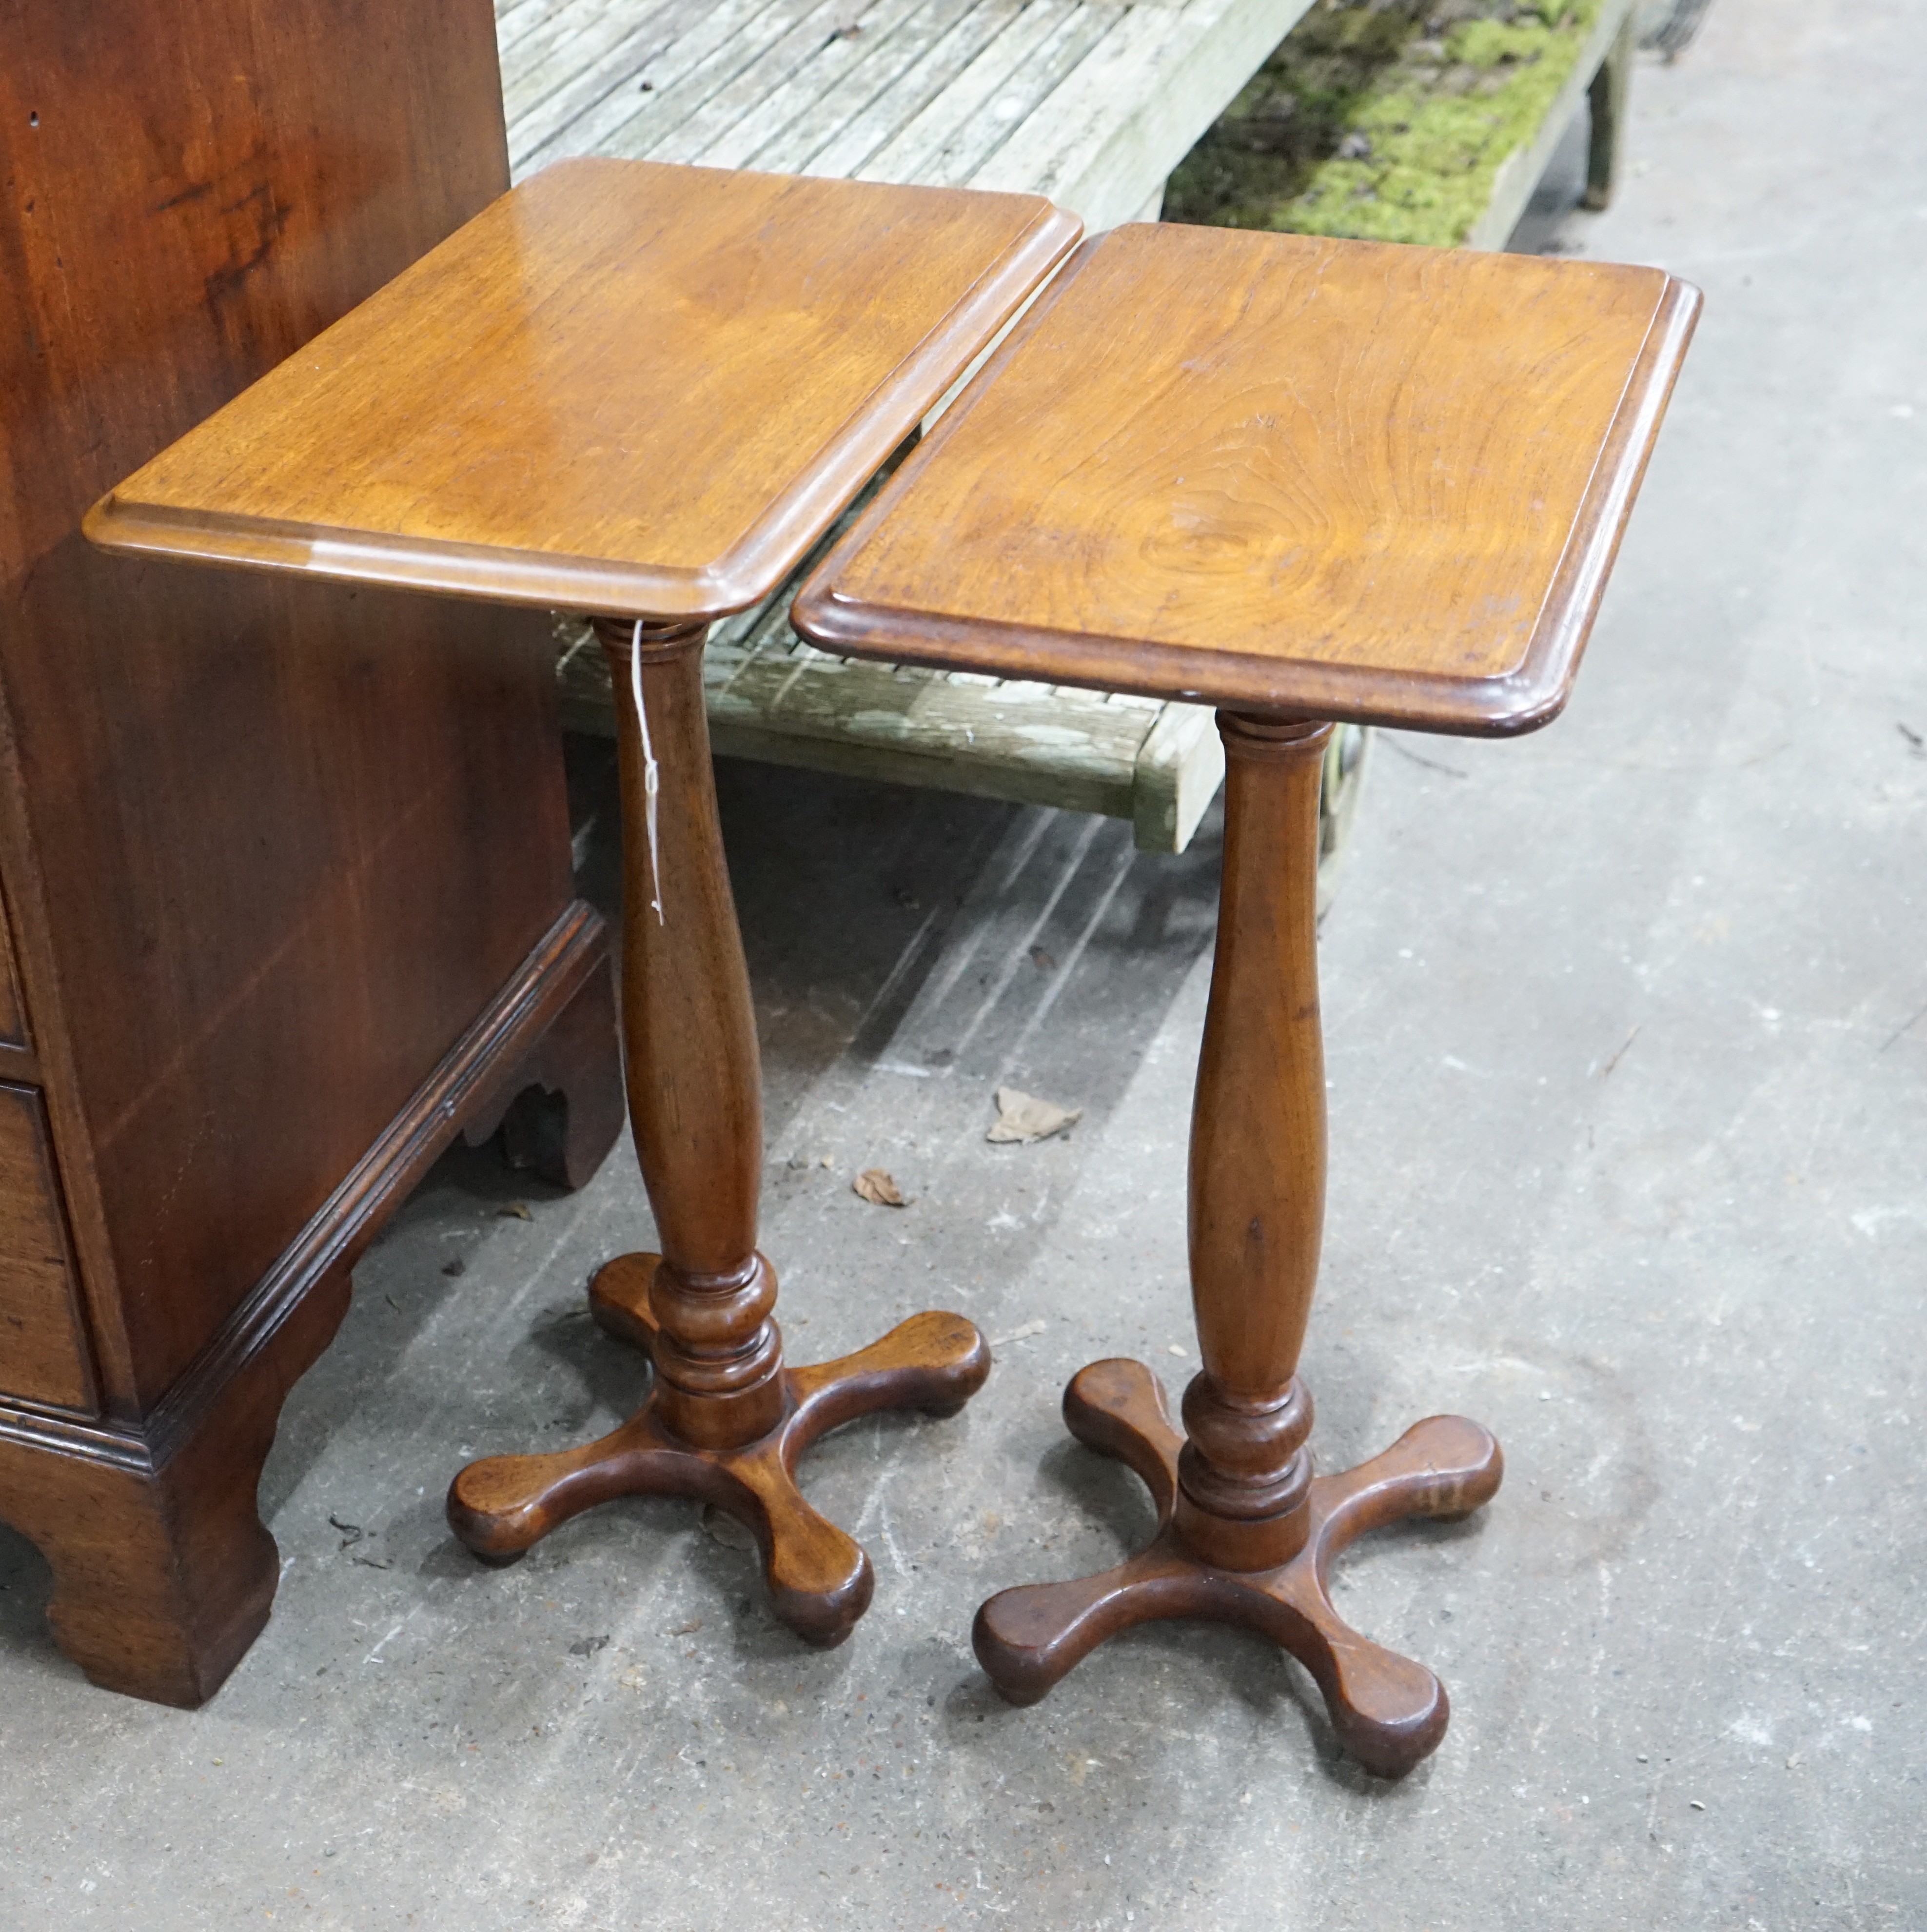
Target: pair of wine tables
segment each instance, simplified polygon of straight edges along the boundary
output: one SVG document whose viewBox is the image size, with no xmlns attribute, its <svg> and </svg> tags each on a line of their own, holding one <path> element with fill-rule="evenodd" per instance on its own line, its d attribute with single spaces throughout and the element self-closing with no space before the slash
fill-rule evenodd
<svg viewBox="0 0 1927 1932">
<path fill-rule="evenodd" d="M 1437 1746 L 1448 1703 L 1432 1672 L 1350 1630 L 1326 1594 L 1334 1556 L 1363 1531 L 1406 1516 L 1463 1514 L 1494 1495 L 1503 1464 L 1492 1436 L 1463 1418 L 1432 1417 L 1358 1468 L 1313 1478 L 1310 1399 L 1295 1375 L 1322 1240 L 1326 1130 L 1313 920 L 1321 752 L 1334 720 L 1487 735 L 1531 730 L 1562 708 L 1697 314 L 1697 292 L 1658 271 L 1169 226 L 1130 226 L 1079 244 L 1079 224 L 1042 199 L 590 160 L 557 165 L 512 192 L 103 500 L 86 528 L 107 549 L 590 613 L 618 690 L 625 868 L 622 1005 L 630 1115 L 662 1252 L 611 1261 L 591 1286 L 602 1326 L 651 1358 L 652 1392 L 633 1418 L 581 1449 L 476 1462 L 453 1482 L 449 1520 L 478 1556 L 508 1562 L 581 1509 L 633 1492 L 704 1498 L 755 1532 L 776 1614 L 812 1643 L 841 1642 L 869 1604 L 873 1574 L 861 1548 L 803 1499 L 794 1472 L 816 1436 L 879 1408 L 954 1413 L 986 1379 L 986 1345 L 961 1316 L 923 1313 L 852 1356 L 806 1368 L 784 1362 L 773 1270 L 757 1250 L 761 1079 L 747 975 L 718 826 L 700 663 L 707 623 L 768 597 L 1028 301 L 1028 310 L 804 586 L 793 614 L 799 632 L 842 653 L 1217 704 L 1228 759 L 1221 912 L 1190 1144 L 1190 1267 L 1202 1362 L 1173 1426 L 1157 1378 L 1129 1360 L 1087 1366 L 1065 1391 L 1070 1430 L 1148 1484 L 1160 1526 L 1145 1549 L 1100 1576 L 1005 1590 L 978 1613 L 977 1654 L 1006 1697 L 1034 1702 L 1106 1636 L 1149 1618 L 1202 1616 L 1255 1626 L 1309 1666 L 1343 1743 L 1374 1772 L 1401 1774 Z"/>
</svg>

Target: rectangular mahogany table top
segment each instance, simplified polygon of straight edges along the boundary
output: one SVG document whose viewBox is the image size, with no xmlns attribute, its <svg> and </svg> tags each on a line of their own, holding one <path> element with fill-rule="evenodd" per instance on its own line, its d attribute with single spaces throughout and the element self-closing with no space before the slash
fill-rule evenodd
<svg viewBox="0 0 1927 1932">
<path fill-rule="evenodd" d="M 1040 197 L 830 181 L 613 160 L 561 163 L 513 190 L 110 494 L 89 516 L 88 536 L 108 548 L 609 614 L 666 618 L 718 616 L 764 597 L 1076 240 L 1080 224 Z"/>
<path fill-rule="evenodd" d="M 1528 729 L 1555 716 L 1564 699 L 1700 304 L 1697 291 L 1655 270 L 1159 224 L 1124 227 L 1086 244 L 806 586 L 794 612 L 802 634 L 850 654 L 1304 716 L 1489 734 Z"/>
</svg>

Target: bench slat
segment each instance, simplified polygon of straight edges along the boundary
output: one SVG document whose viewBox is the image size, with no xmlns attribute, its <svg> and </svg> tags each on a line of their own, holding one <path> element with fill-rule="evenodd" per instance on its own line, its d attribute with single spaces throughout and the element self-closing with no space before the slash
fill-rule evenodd
<svg viewBox="0 0 1927 1932">
<path fill-rule="evenodd" d="M 802 166 L 800 171 L 827 177 L 854 176 L 866 170 L 881 149 L 915 119 L 1018 14 L 1023 0 L 976 0 L 973 5 L 945 9 L 949 20 L 938 32 L 924 38 L 909 63 L 898 70 L 887 87 L 862 108 Z"/>
<path fill-rule="evenodd" d="M 672 75 L 673 85 L 662 86 L 644 98 L 641 111 L 598 152 L 623 158 L 665 159 L 674 134 L 782 42 L 803 20 L 821 8 L 824 0 L 763 0 L 756 13 L 753 29 L 722 33 L 716 24 L 730 9 L 725 0 L 700 32 L 703 57 Z"/>
<path fill-rule="evenodd" d="M 877 0 L 860 20 L 850 20 L 859 32 L 836 38 L 767 94 L 754 108 L 707 145 L 698 158 L 710 168 L 764 166 L 772 174 L 797 174 L 797 170 L 753 160 L 801 121 L 835 128 L 887 85 L 887 58 L 893 44 L 902 44 L 901 29 L 928 10 L 925 0 Z M 899 64 L 911 57 L 899 52 Z"/>
<path fill-rule="evenodd" d="M 1007 189 L 1019 182 L 1077 211 L 1094 232 L 1134 218 L 1170 171 L 1310 7 L 1310 0 L 1193 0 L 1180 9 L 1135 5 L 1048 100 L 999 148 L 971 184 Z"/>
<path fill-rule="evenodd" d="M 655 4 L 614 5 L 608 0 L 574 0 L 558 9 L 503 62 L 504 103 L 512 151 L 529 144 L 533 128 L 559 128 L 635 74 L 638 65 L 696 23 L 705 10 L 701 0 L 655 0 Z"/>
<path fill-rule="evenodd" d="M 956 187 L 971 183 L 980 169 L 1125 14 L 1122 8 L 1061 0 L 1034 0 L 1017 20 L 983 50 L 963 73 L 861 170 L 863 178 Z"/>
<path fill-rule="evenodd" d="M 720 754 L 1130 819 L 1146 849 L 1181 850 L 1217 790 L 1222 774 L 1222 752 L 1209 710 L 1085 691 L 839 658 L 798 640 L 780 609 L 761 613 L 746 632 L 719 626 L 705 651 L 705 696 L 714 747 Z M 613 705 L 605 656 L 586 632 L 578 632 L 560 671 L 562 722 L 569 728 L 607 733 Z"/>
<path fill-rule="evenodd" d="M 539 128 L 533 121 L 511 128 L 511 172 L 518 179 L 557 158 L 591 153 L 638 158 L 657 137 L 655 131 L 699 107 L 717 60 L 749 58 L 756 43 L 749 33 L 780 12 L 794 12 L 795 0 L 717 0 L 706 7 L 698 2 L 686 26 L 653 56 L 626 40 L 620 63 L 625 69 L 620 84 L 572 119 L 545 116 Z M 609 11 L 635 19 L 639 10 L 632 2 L 619 6 L 611 0 Z M 646 26 L 635 34 L 638 41 L 649 39 Z M 639 88 L 644 78 L 653 83 L 648 92 Z M 647 64 L 631 64 L 632 55 Z M 685 104 L 686 89 L 695 97 Z"/>
<path fill-rule="evenodd" d="M 1049 194 L 1097 227 L 1137 214 L 1160 190 L 1164 177 L 1310 4 L 1308 0 L 498 0 L 512 166 L 518 179 L 565 155 L 589 153 Z M 707 650 L 707 698 L 716 748 L 728 753 L 1131 818 L 1141 847 L 1181 850 L 1220 781 L 1223 754 L 1208 710 L 1130 698 L 841 660 L 800 643 L 782 597 L 717 628 Z M 608 731 L 614 714 L 599 650 L 569 652 L 562 673 L 564 717 L 573 728 Z"/>
<path fill-rule="evenodd" d="M 539 32 L 555 14 L 578 4 L 578 0 L 498 0 L 497 26 L 498 51 L 505 58 L 532 34 Z M 591 0 L 591 4 L 600 4 L 600 0 Z"/>
<path fill-rule="evenodd" d="M 685 164 L 704 161 L 713 144 L 762 124 L 771 100 L 792 86 L 809 86 L 827 67 L 833 80 L 838 64 L 834 55 L 845 43 L 832 38 L 837 27 L 853 24 L 860 26 L 874 9 L 875 0 L 815 0 L 801 7 L 785 32 L 765 41 L 668 135 L 650 149 L 648 159 Z"/>
</svg>

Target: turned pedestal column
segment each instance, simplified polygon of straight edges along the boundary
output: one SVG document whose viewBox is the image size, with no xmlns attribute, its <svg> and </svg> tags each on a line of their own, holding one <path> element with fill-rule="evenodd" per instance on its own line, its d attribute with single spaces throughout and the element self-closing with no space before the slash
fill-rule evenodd
<svg viewBox="0 0 1927 1932">
<path fill-rule="evenodd" d="M 807 1369 L 786 1366 L 776 1320 L 776 1275 L 756 1246 L 762 1123 L 754 1016 L 717 820 L 700 662 L 707 622 L 767 598 L 1075 241 L 1079 225 L 1040 199 L 608 161 L 559 163 L 518 188 L 98 506 L 90 530 L 109 547 L 596 614 L 618 697 L 626 868 L 623 1016 L 630 1118 L 662 1252 L 620 1257 L 598 1272 L 590 1300 L 605 1329 L 650 1354 L 655 1376 L 642 1409 L 602 1440 L 561 1454 L 488 1458 L 456 1477 L 448 1504 L 455 1532 L 488 1561 L 508 1562 L 584 1508 L 629 1492 L 698 1497 L 736 1515 L 758 1540 L 776 1613 L 812 1642 L 839 1642 L 868 1604 L 873 1576 L 862 1550 L 805 1503 L 794 1481 L 797 1459 L 822 1430 L 882 1407 L 954 1412 L 983 1382 L 989 1355 L 974 1326 L 958 1315 L 922 1314 L 854 1356 Z"/>
<path fill-rule="evenodd" d="M 1007 1589 L 982 1606 L 974 1641 L 989 1678 L 1014 1702 L 1034 1702 L 1103 1639 L 1149 1618 L 1197 1616 L 1249 1625 L 1296 1654 L 1316 1677 L 1339 1736 L 1374 1772 L 1401 1773 L 1437 1745 L 1448 1721 L 1446 1694 L 1432 1672 L 1350 1630 L 1334 1612 L 1326 1583 L 1336 1554 L 1363 1531 L 1402 1516 L 1462 1514 L 1493 1496 L 1502 1472 L 1498 1444 L 1476 1423 L 1436 1416 L 1356 1469 L 1314 1473 L 1312 1400 L 1296 1374 L 1319 1268 L 1327 1148 L 1315 933 L 1318 784 L 1328 719 L 1505 734 L 1547 722 L 1562 705 L 1697 308 L 1695 293 L 1655 271 L 1163 226 L 1119 229 L 1082 248 L 803 590 L 793 614 L 802 634 L 852 655 L 1217 704 L 1226 757 L 1224 868 L 1216 957 L 1196 1092 L 1190 1154 L 1190 1264 L 1202 1369 L 1183 1395 L 1181 1432 L 1149 1369 L 1128 1360 L 1094 1363 L 1070 1382 L 1063 1412 L 1080 1441 L 1129 1465 L 1151 1489 L 1160 1528 L 1144 1550 L 1099 1576 Z"/>
<path fill-rule="evenodd" d="M 1085 1367 L 1066 1390 L 1064 1418 L 1079 1440 L 1130 1466 L 1150 1486 L 1160 1521 L 1153 1542 L 1117 1568 L 1076 1582 L 1010 1588 L 981 1607 L 973 1635 L 977 1655 L 999 1690 L 1016 1703 L 1034 1702 L 1097 1643 L 1136 1623 L 1186 1615 L 1241 1623 L 1262 1631 L 1300 1658 L 1319 1684 L 1339 1736 L 1370 1769 L 1397 1773 L 1434 1748 L 1448 1721 L 1447 1695 L 1432 1672 L 1352 1631 L 1333 1610 L 1326 1583 L 1333 1558 L 1360 1533 L 1403 1516 L 1460 1516 L 1490 1499 L 1503 1472 L 1499 1447 L 1484 1428 L 1459 1417 L 1422 1420 L 1382 1456 L 1342 1475 L 1314 1479 L 1309 1448 L 1313 1401 L 1295 1372 L 1317 1279 L 1325 1184 L 1325 1106 L 1316 951 L 1317 811 L 1320 765 L 1331 727 L 1220 713 L 1226 758 L 1225 843 L 1217 942 L 1194 1102 L 1190 1153 L 1190 1258 L 1193 1301 L 1203 1365 L 1183 1395 L 1181 1435 L 1172 1426 L 1159 1381 L 1139 1363 L 1113 1359 Z"/>
<path fill-rule="evenodd" d="M 878 1409 L 914 1408 L 938 1416 L 955 1414 L 989 1375 L 989 1353 L 974 1325 L 956 1314 L 921 1313 L 857 1354 L 806 1369 L 787 1368 L 776 1321 L 776 1274 L 756 1246 L 762 1147 L 760 1070 L 748 976 L 728 884 L 710 757 L 700 664 L 706 626 L 597 620 L 617 695 L 625 860 L 622 1013 L 631 1125 L 662 1252 L 628 1255 L 606 1264 L 591 1284 L 591 1309 L 605 1330 L 647 1352 L 655 1373 L 644 1408 L 611 1434 L 572 1451 L 492 1458 L 470 1465 L 455 1479 L 447 1505 L 452 1527 L 485 1560 L 509 1562 L 580 1510 L 624 1493 L 677 1495 L 710 1502 L 734 1515 L 756 1536 L 775 1613 L 811 1642 L 841 1642 L 870 1602 L 874 1574 L 863 1550 L 803 1500 L 794 1478 L 801 1452 L 824 1430 Z"/>
</svg>

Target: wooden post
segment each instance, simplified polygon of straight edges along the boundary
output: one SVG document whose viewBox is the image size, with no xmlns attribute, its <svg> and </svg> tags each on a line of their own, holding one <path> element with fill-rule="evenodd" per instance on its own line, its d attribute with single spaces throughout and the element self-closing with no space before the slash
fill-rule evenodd
<svg viewBox="0 0 1927 1932">
<path fill-rule="evenodd" d="M 1601 211 L 1610 205 L 1623 158 L 1631 82 L 1637 44 L 1634 10 L 1628 9 L 1607 57 L 1590 82 L 1588 94 L 1590 122 L 1586 184 L 1582 204 L 1589 209 Z"/>
</svg>

